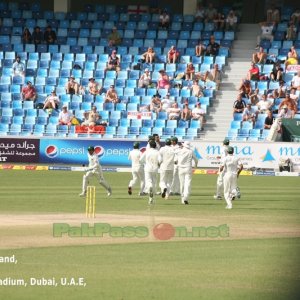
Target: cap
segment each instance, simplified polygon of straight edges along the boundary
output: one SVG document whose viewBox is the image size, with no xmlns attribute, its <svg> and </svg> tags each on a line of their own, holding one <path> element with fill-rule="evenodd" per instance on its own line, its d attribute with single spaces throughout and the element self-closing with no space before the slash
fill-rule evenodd
<svg viewBox="0 0 300 300">
<path fill-rule="evenodd" d="M 144 71 L 147 72 L 150 70 L 147 68 L 146 67 Z"/>
<path fill-rule="evenodd" d="M 230 141 L 228 139 L 224 139 L 223 144 L 225 145 L 229 145 Z"/>
<path fill-rule="evenodd" d="M 282 108 L 285 109 L 283 108 L 288 108 L 287 105 L 283 105 Z"/>
<path fill-rule="evenodd" d="M 56 93 L 56 90 L 52 90 L 51 93 Z"/>
<path fill-rule="evenodd" d="M 94 146 L 90 146 L 86 149 L 89 151 L 94 151 L 94 149 L 95 151 Z"/>
<path fill-rule="evenodd" d="M 188 149 L 191 149 L 191 145 L 189 141 L 185 141 L 182 145 L 184 147 Z"/>
<path fill-rule="evenodd" d="M 72 74 L 69 78 L 75 79 L 75 78 Z"/>
<path fill-rule="evenodd" d="M 168 137 L 165 141 L 166 146 L 167 145 L 171 145 L 171 139 L 169 138 Z"/>
<path fill-rule="evenodd" d="M 91 77 L 93 78 L 89 78 L 89 81 L 95 80 L 95 78 Z"/>
<path fill-rule="evenodd" d="M 178 143 L 176 142 L 178 142 L 178 138 L 174 136 L 175 137 L 171 137 L 171 141 Z"/>
<path fill-rule="evenodd" d="M 234 152 L 234 148 L 230 146 L 227 148 L 228 155 L 229 154 L 233 154 Z"/>
<path fill-rule="evenodd" d="M 201 102 L 197 102 L 196 105 L 201 105 Z"/>
<path fill-rule="evenodd" d="M 139 142 L 135 142 L 133 145 L 134 150 L 135 149 L 138 149 L 140 145 L 140 143 Z"/>
<path fill-rule="evenodd" d="M 68 106 L 69 105 L 65 104 L 61 107 L 64 108 L 68 108 Z"/>
<path fill-rule="evenodd" d="M 27 81 L 27 85 L 31 84 L 32 86 L 32 82 L 31 81 Z"/>
</svg>

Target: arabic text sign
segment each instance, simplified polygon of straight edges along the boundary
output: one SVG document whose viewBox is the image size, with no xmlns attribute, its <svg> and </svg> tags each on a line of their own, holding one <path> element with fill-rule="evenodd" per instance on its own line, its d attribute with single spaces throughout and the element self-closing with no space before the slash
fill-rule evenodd
<svg viewBox="0 0 300 300">
<path fill-rule="evenodd" d="M 0 140 L 0 162 L 39 162 L 39 139 L 13 139 L 5 138 Z"/>
</svg>

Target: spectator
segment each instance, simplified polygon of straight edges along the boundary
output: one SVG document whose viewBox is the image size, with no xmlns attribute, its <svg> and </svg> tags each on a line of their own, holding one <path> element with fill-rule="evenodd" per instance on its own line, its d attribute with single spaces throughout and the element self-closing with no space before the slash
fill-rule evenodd
<svg viewBox="0 0 300 300">
<path fill-rule="evenodd" d="M 265 53 L 263 47 L 259 47 L 259 51 L 254 53 L 252 56 L 252 62 L 255 64 L 264 64 L 266 60 L 267 56 L 267 53 Z"/>
<path fill-rule="evenodd" d="M 56 91 L 54 89 L 49 96 L 45 99 L 43 110 L 44 108 L 44 110 L 48 108 L 51 109 L 58 109 L 58 104 L 59 106 L 60 101 L 59 97 L 56 95 Z"/>
<path fill-rule="evenodd" d="M 73 115 L 69 110 L 68 112 L 68 106 L 69 105 L 65 104 L 62 106 L 62 110 L 59 114 L 58 119 L 59 125 L 66 125 L 71 126 L 72 124 L 72 120 L 74 116 Z"/>
<path fill-rule="evenodd" d="M 257 104 L 259 114 L 260 113 L 265 113 L 272 108 L 273 104 L 274 103 L 270 100 L 268 100 L 266 95 L 264 93 L 261 97 L 260 101 Z"/>
<path fill-rule="evenodd" d="M 170 107 L 171 109 L 171 107 L 174 102 L 174 101 L 170 99 L 170 93 L 167 93 L 165 97 L 161 100 L 162 107 L 162 111 L 166 111 L 167 112 Z"/>
<path fill-rule="evenodd" d="M 299 98 L 296 93 L 296 89 L 295 88 L 291 88 L 289 97 L 295 102 L 296 106 L 298 106 L 298 102 Z"/>
<path fill-rule="evenodd" d="M 33 42 L 35 45 L 42 44 L 44 39 L 43 33 L 38 25 L 34 29 L 34 30 L 32 34 L 32 38 Z"/>
<path fill-rule="evenodd" d="M 216 83 L 216 88 L 218 91 L 221 80 L 222 74 L 219 68 L 218 64 L 214 64 L 212 69 L 208 72 L 207 72 L 206 76 L 206 80 L 212 81 Z"/>
<path fill-rule="evenodd" d="M 297 65 L 298 63 L 298 55 L 296 50 L 295 47 L 291 47 L 290 51 L 288 53 L 288 59 L 285 61 L 284 66 L 285 64 L 285 68 L 287 68 L 287 66 L 292 65 Z"/>
<path fill-rule="evenodd" d="M 258 112 L 253 109 L 251 105 L 251 103 L 249 103 L 245 106 L 247 107 L 243 110 L 242 116 L 242 120 L 244 121 L 248 121 L 253 123 L 253 127 L 254 126 Z"/>
<path fill-rule="evenodd" d="M 120 35 L 119 32 L 118 32 L 116 27 L 114 27 L 113 26 L 112 31 L 108 36 L 107 38 L 108 40 L 108 46 L 110 47 L 119 46 L 121 44 L 122 40 Z"/>
<path fill-rule="evenodd" d="M 97 111 L 97 107 L 95 106 L 93 106 L 91 111 L 89 112 L 85 112 L 84 117 L 85 119 L 84 122 L 80 125 L 87 126 L 104 125 L 101 119 L 101 117 L 99 113 Z"/>
<path fill-rule="evenodd" d="M 72 74 L 69 78 L 69 80 L 66 84 L 65 86 L 66 94 L 71 94 L 71 95 L 75 94 L 79 94 L 79 85 L 75 80 L 75 78 Z"/>
<path fill-rule="evenodd" d="M 257 67 L 255 63 L 251 63 L 251 67 L 248 72 L 247 75 L 247 80 L 258 81 L 259 81 L 260 77 L 260 72 L 258 67 Z"/>
<path fill-rule="evenodd" d="M 159 113 L 162 109 L 162 103 L 160 98 L 162 97 L 157 93 L 158 94 L 153 95 L 150 105 L 150 110 L 155 113 Z"/>
<path fill-rule="evenodd" d="M 169 77 L 165 71 L 164 70 L 160 70 L 159 73 L 160 75 L 160 79 L 159 77 L 158 82 L 157 89 L 165 89 L 169 90 L 170 88 L 170 82 Z"/>
<path fill-rule="evenodd" d="M 140 77 L 138 82 L 138 86 L 141 88 L 148 88 L 152 83 L 151 75 L 149 70 L 147 67 L 144 71 L 144 72 Z"/>
<path fill-rule="evenodd" d="M 117 51 L 115 50 L 113 50 L 111 54 L 108 58 L 107 67 L 104 71 L 111 70 L 118 72 L 121 70 L 120 67 L 120 60 L 118 56 L 117 55 Z"/>
<path fill-rule="evenodd" d="M 204 7 L 203 7 L 201 3 L 199 3 L 198 2 L 196 11 L 195 16 L 195 21 L 198 22 L 203 22 L 205 19 L 206 15 L 206 11 Z"/>
<path fill-rule="evenodd" d="M 26 27 L 25 26 L 22 36 L 22 42 L 25 44 L 30 44 L 32 41 L 32 36 L 28 28 Z"/>
<path fill-rule="evenodd" d="M 273 125 L 274 119 L 273 115 L 272 110 L 268 110 L 267 113 L 267 115 L 264 122 L 264 129 L 271 129 L 272 125 Z"/>
<path fill-rule="evenodd" d="M 214 17 L 213 21 L 215 29 L 216 30 L 223 30 L 225 26 L 225 17 L 222 13 L 218 13 L 215 15 L 215 19 Z"/>
<path fill-rule="evenodd" d="M 293 113 L 290 109 L 289 110 L 287 105 L 283 105 L 280 110 L 277 117 L 279 119 L 289 119 L 293 118 Z"/>
<path fill-rule="evenodd" d="M 81 95 L 85 95 L 86 94 L 86 90 L 84 86 L 80 85 L 79 84 L 79 89 L 78 94 Z"/>
<path fill-rule="evenodd" d="M 280 103 L 278 110 L 281 111 L 286 106 L 291 113 L 293 119 L 294 115 L 297 113 L 298 107 L 297 109 L 297 104 L 294 100 L 290 98 L 289 94 L 287 94 L 285 99 Z"/>
<path fill-rule="evenodd" d="M 185 121 L 187 121 L 191 120 L 192 116 L 192 112 L 190 108 L 189 107 L 188 101 L 186 101 L 183 106 L 183 108 L 181 112 L 181 119 Z"/>
<path fill-rule="evenodd" d="M 206 116 L 205 110 L 201 107 L 201 103 L 199 102 L 197 102 L 196 106 L 192 111 L 192 120 L 200 120 L 201 126 L 201 130 L 203 130 L 203 126 L 206 122 L 206 119 L 205 114 Z"/>
<path fill-rule="evenodd" d="M 276 63 L 273 67 L 273 69 L 271 73 L 270 74 L 270 79 L 273 81 L 280 81 L 278 82 L 282 81 L 283 75 L 283 69 L 281 67 L 280 63 Z"/>
<path fill-rule="evenodd" d="M 170 21 L 170 16 L 168 14 L 166 10 L 165 10 L 160 14 L 159 21 L 159 27 L 160 27 L 167 30 L 169 29 Z"/>
<path fill-rule="evenodd" d="M 257 38 L 257 44 L 256 49 L 259 49 L 259 46 L 261 42 L 261 40 L 268 40 L 272 43 L 274 38 L 272 33 L 275 25 L 273 22 L 263 22 L 259 24 L 261 28 L 261 36 L 260 34 Z"/>
<path fill-rule="evenodd" d="M 248 80 L 243 80 L 239 88 L 239 91 L 243 98 L 250 98 L 250 95 L 252 95 L 252 91 L 251 82 Z"/>
<path fill-rule="evenodd" d="M 206 10 L 206 17 L 205 22 L 208 23 L 212 23 L 215 18 L 217 14 L 217 10 L 214 7 L 212 3 L 209 3 L 208 8 Z"/>
<path fill-rule="evenodd" d="M 203 44 L 201 40 L 200 39 L 198 45 L 195 46 L 195 52 L 196 56 L 201 57 L 199 56 L 203 56 L 205 54 L 206 46 Z"/>
<path fill-rule="evenodd" d="M 297 36 L 297 28 L 293 22 L 290 22 L 289 27 L 287 29 L 286 39 L 289 40 L 296 40 Z"/>
<path fill-rule="evenodd" d="M 297 75 L 294 75 L 291 81 L 291 87 L 297 89 L 295 90 L 300 90 L 300 69 L 297 73 Z"/>
<path fill-rule="evenodd" d="M 297 9 L 291 16 L 291 22 L 296 25 L 299 25 L 300 21 L 300 9 Z"/>
<path fill-rule="evenodd" d="M 174 45 L 172 46 L 171 47 L 167 54 L 168 63 L 176 63 L 178 59 L 179 55 L 179 51 L 176 49 Z"/>
<path fill-rule="evenodd" d="M 267 11 L 267 22 L 272 23 L 279 23 L 280 21 L 280 14 L 279 9 L 276 8 L 275 5 L 272 5 Z"/>
<path fill-rule="evenodd" d="M 255 89 L 249 96 L 250 102 L 252 105 L 256 105 L 258 103 L 261 96 L 260 94 L 259 96 L 259 89 Z"/>
<path fill-rule="evenodd" d="M 25 101 L 35 101 L 37 97 L 36 90 L 35 88 L 30 81 L 27 81 L 27 86 L 23 87 L 22 90 L 22 100 Z"/>
<path fill-rule="evenodd" d="M 181 115 L 181 109 L 179 107 L 177 102 L 176 101 L 173 105 L 172 103 L 172 107 L 168 109 L 168 119 L 171 120 L 179 120 Z"/>
<path fill-rule="evenodd" d="M 219 44 L 215 42 L 215 37 L 212 35 L 211 34 L 210 40 L 206 48 L 206 56 L 217 56 L 219 51 L 220 46 Z"/>
<path fill-rule="evenodd" d="M 185 71 L 185 80 L 193 80 L 195 76 L 195 69 L 192 63 L 188 63 Z"/>
<path fill-rule="evenodd" d="M 12 68 L 13 72 L 13 76 L 20 76 L 24 77 L 25 75 L 25 65 L 21 60 L 20 56 L 17 56 L 16 59 L 17 60 L 13 63 Z"/>
<path fill-rule="evenodd" d="M 237 17 L 232 9 L 227 16 L 226 21 L 226 31 L 235 31 L 237 27 Z"/>
<path fill-rule="evenodd" d="M 55 44 L 57 40 L 56 34 L 54 30 L 53 31 L 50 25 L 46 27 L 46 31 L 44 33 L 44 40 L 48 45 L 51 44 Z"/>
<path fill-rule="evenodd" d="M 89 78 L 88 90 L 90 94 L 95 96 L 96 95 L 100 94 L 101 88 L 101 87 L 98 82 L 95 81 L 95 78 Z"/>
<path fill-rule="evenodd" d="M 199 84 L 197 80 L 193 80 L 193 83 L 191 87 L 190 88 L 192 91 L 192 96 L 198 97 L 202 97 L 204 96 L 203 94 L 203 90 L 201 86 Z"/>
<path fill-rule="evenodd" d="M 152 64 L 154 62 L 156 53 L 155 52 L 153 48 L 151 47 L 150 46 L 144 54 L 142 54 L 143 59 L 145 63 Z"/>
<path fill-rule="evenodd" d="M 119 102 L 118 94 L 117 93 L 115 89 L 114 85 L 111 85 L 109 89 L 107 91 L 105 97 L 105 103 L 106 103 L 110 102 L 115 104 Z"/>
<path fill-rule="evenodd" d="M 246 105 L 245 101 L 242 98 L 242 94 L 240 94 L 237 96 L 237 100 L 234 102 L 233 107 L 233 113 L 243 113 L 244 109 L 245 109 Z"/>
<path fill-rule="evenodd" d="M 280 80 L 278 89 L 277 90 L 276 89 L 278 98 L 284 98 L 287 90 L 287 88 L 284 81 L 282 80 Z"/>
</svg>

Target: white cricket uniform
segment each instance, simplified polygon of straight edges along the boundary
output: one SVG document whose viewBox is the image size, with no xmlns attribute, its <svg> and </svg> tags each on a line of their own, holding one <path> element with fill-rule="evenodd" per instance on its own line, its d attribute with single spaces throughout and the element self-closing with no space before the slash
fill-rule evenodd
<svg viewBox="0 0 300 300">
<path fill-rule="evenodd" d="M 89 167 L 85 170 L 87 171 L 85 175 L 83 175 L 83 179 L 82 190 L 83 193 L 86 193 L 87 187 L 89 180 L 92 176 L 95 176 L 98 180 L 100 185 L 104 187 L 107 191 L 109 193 L 111 193 L 111 189 L 109 185 L 105 180 L 103 176 L 103 174 L 101 166 L 99 162 L 99 158 L 97 154 L 95 153 L 94 152 L 91 156 L 88 152 Z"/>
<path fill-rule="evenodd" d="M 192 172 L 192 162 L 194 159 L 195 165 L 196 166 L 197 166 L 198 160 L 194 153 L 194 151 L 185 147 L 181 148 L 180 148 L 177 154 L 178 166 L 178 170 L 180 185 L 181 200 L 183 204 L 185 202 L 183 201 L 188 201 L 190 194 L 191 190 Z"/>
<path fill-rule="evenodd" d="M 171 188 L 170 192 L 174 194 L 180 194 L 180 185 L 178 171 L 178 164 L 175 164 L 174 167 L 173 178 L 171 186 Z M 175 154 L 175 161 L 177 161 L 177 154 L 180 148 L 178 144 L 174 144 L 176 145 L 171 145 L 172 148 Z"/>
<path fill-rule="evenodd" d="M 174 168 L 174 161 L 175 155 L 174 151 L 170 145 L 166 145 L 159 150 L 161 156 L 162 162 L 160 166 L 160 186 L 162 194 L 165 188 L 167 189 L 166 196 L 167 197 L 169 196 L 171 185 L 172 185 Z"/>
<path fill-rule="evenodd" d="M 129 183 L 129 187 L 132 187 L 136 185 L 139 180 L 140 184 L 140 193 L 143 193 L 144 191 L 145 185 L 144 166 L 140 161 L 142 154 L 139 149 L 132 149 L 129 154 L 128 159 L 132 161 L 132 179 Z"/>
<path fill-rule="evenodd" d="M 142 155 L 140 159 L 140 162 L 145 165 L 145 176 L 146 192 L 150 193 L 151 191 L 154 193 L 156 192 L 157 178 L 160 162 L 161 164 L 161 158 L 160 154 L 158 150 L 153 148 L 149 148 L 149 149 L 145 151 Z"/>
<path fill-rule="evenodd" d="M 231 201 L 233 196 L 236 196 L 233 190 L 236 190 L 237 186 L 237 175 L 239 170 L 242 166 L 242 165 L 239 158 L 232 155 L 227 155 L 225 159 L 223 161 L 221 165 L 224 169 L 223 168 L 224 176 L 224 195 L 227 205 L 228 208 L 232 208 L 232 203 Z"/>
<path fill-rule="evenodd" d="M 216 191 L 216 195 L 217 197 L 221 197 L 223 185 L 223 182 L 224 172 L 221 172 L 219 167 L 219 172 L 217 180 Z M 228 155 L 228 146 L 224 144 L 221 150 L 221 156 L 220 161 L 221 159 L 221 165 L 222 163 L 227 155 Z"/>
</svg>

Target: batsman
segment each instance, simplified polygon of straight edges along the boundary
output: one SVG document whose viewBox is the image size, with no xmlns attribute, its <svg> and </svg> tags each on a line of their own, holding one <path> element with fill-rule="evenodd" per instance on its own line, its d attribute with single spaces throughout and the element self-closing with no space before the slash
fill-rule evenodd
<svg viewBox="0 0 300 300">
<path fill-rule="evenodd" d="M 86 173 L 86 174 L 83 175 L 82 190 L 82 191 L 79 195 L 80 197 L 84 197 L 86 196 L 87 186 L 89 182 L 89 179 L 94 176 L 98 179 L 100 185 L 104 187 L 107 191 L 107 195 L 110 196 L 112 192 L 110 185 L 105 181 L 102 170 L 101 165 L 100 165 L 98 156 L 95 152 L 95 150 L 94 146 L 90 146 L 87 148 L 88 152 L 88 158 L 89 164 L 88 168 L 85 169 Z"/>
</svg>

